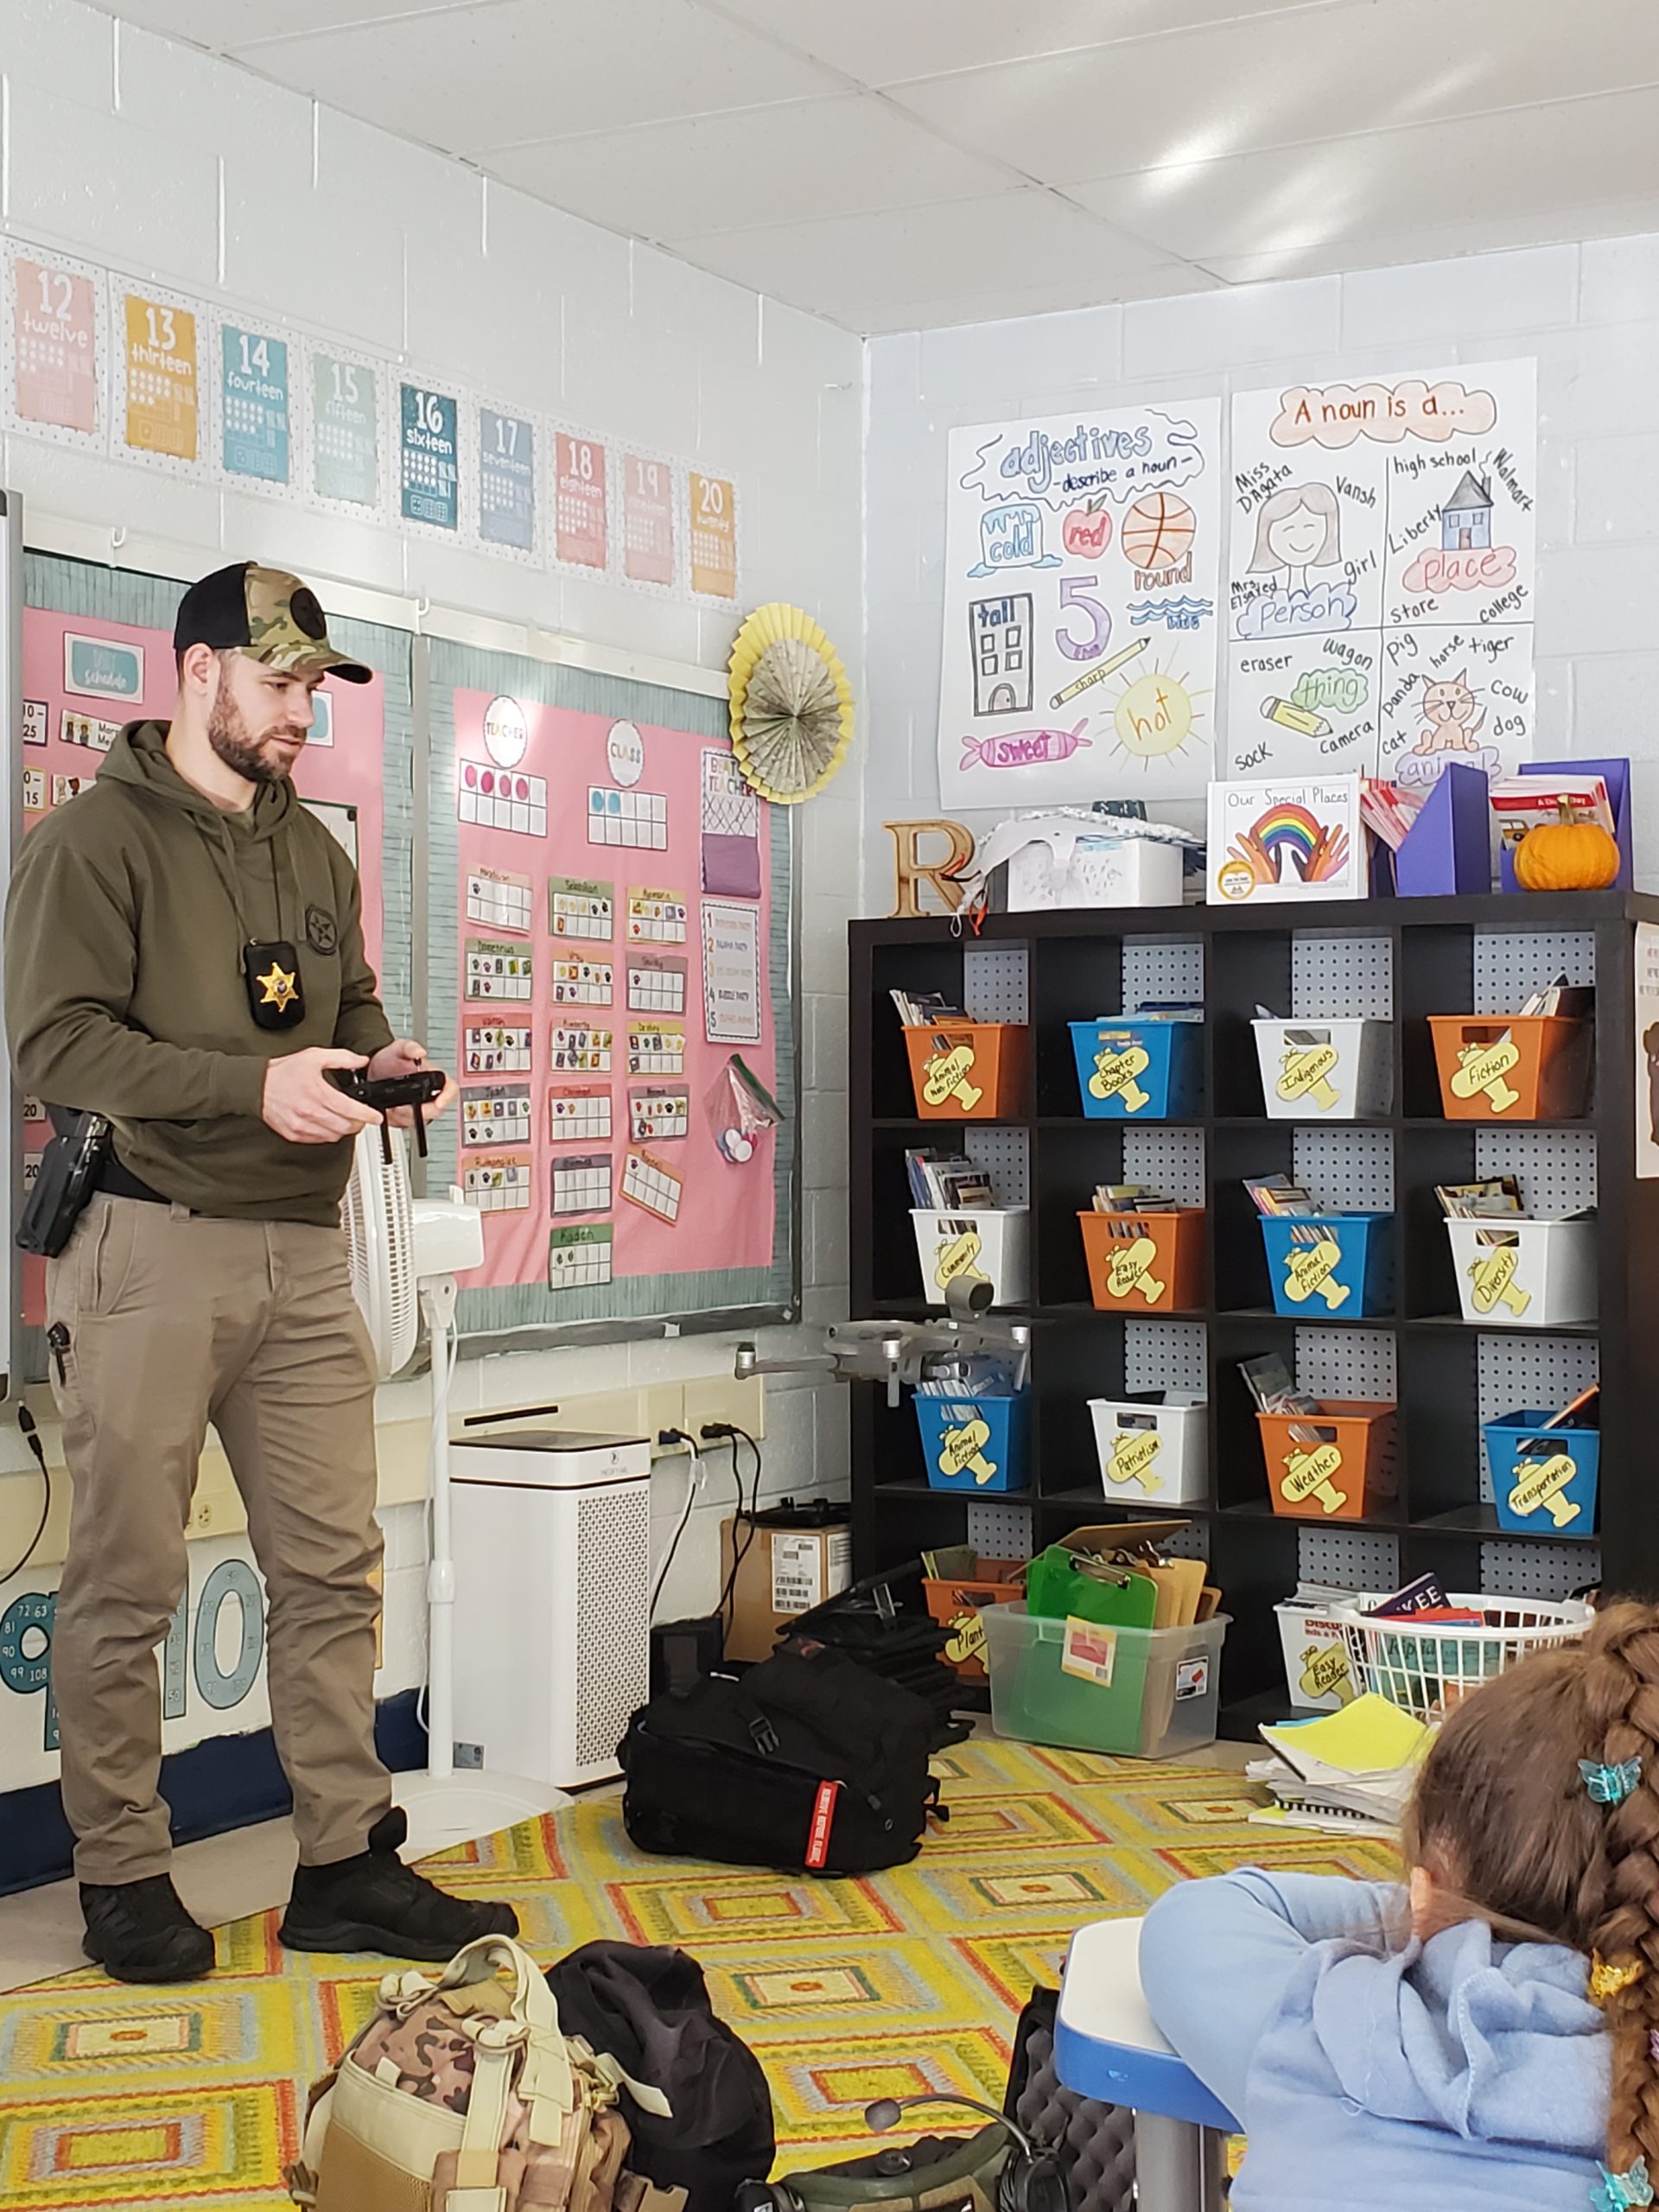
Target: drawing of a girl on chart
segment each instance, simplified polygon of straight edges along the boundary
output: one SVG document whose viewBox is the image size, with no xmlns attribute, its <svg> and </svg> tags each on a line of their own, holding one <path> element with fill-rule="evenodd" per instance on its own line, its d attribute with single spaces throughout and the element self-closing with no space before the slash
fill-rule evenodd
<svg viewBox="0 0 1659 2212">
<path fill-rule="evenodd" d="M 1310 575 L 1310 571 L 1341 568 L 1340 522 L 1337 494 L 1329 486 L 1316 482 L 1283 486 L 1262 505 L 1257 515 L 1255 539 L 1249 571 L 1252 574 L 1269 574 L 1287 592 L 1320 589 L 1322 580 Z"/>
</svg>

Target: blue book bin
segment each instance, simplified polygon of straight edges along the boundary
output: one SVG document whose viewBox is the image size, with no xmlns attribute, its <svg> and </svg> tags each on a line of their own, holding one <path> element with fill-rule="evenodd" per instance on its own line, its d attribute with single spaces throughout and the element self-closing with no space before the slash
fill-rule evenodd
<svg viewBox="0 0 1659 2212">
<path fill-rule="evenodd" d="M 1393 1215 L 1381 1212 L 1331 1212 L 1311 1217 L 1264 1217 L 1261 1221 L 1275 1313 L 1313 1323 L 1370 1317 L 1388 1311 L 1393 1300 Z"/>
<path fill-rule="evenodd" d="M 1198 1112 L 1201 1090 L 1202 1024 L 1193 1021 L 1103 1019 L 1069 1023 L 1084 1117 L 1154 1121 L 1184 1117 Z"/>
<path fill-rule="evenodd" d="M 1586 1428 L 1541 1429 L 1550 1414 L 1526 1409 L 1482 1425 L 1497 1516 L 1503 1530 L 1521 1535 L 1585 1537 L 1596 1532 L 1599 1449 L 1599 1432 Z"/>
<path fill-rule="evenodd" d="M 1028 1487 L 1029 1393 L 1022 1392 L 1013 1396 L 955 1399 L 917 1395 L 913 1401 L 920 1433 L 929 1486 L 976 1496 L 1022 1491 Z"/>
</svg>

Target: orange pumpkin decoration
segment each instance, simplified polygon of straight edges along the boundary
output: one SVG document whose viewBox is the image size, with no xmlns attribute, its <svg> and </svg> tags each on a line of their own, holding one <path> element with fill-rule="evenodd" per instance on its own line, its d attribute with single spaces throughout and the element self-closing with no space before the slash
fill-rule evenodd
<svg viewBox="0 0 1659 2212">
<path fill-rule="evenodd" d="M 1599 823 L 1577 818 L 1570 799 L 1560 802 L 1559 821 L 1538 824 L 1527 833 L 1516 849 L 1514 867 L 1516 881 L 1529 893 L 1601 889 L 1613 885 L 1620 870 L 1620 852 L 1615 838 Z"/>
</svg>

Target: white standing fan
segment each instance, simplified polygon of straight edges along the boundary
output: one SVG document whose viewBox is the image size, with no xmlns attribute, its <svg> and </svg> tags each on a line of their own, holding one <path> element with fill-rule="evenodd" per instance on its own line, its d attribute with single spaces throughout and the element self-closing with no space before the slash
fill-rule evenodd
<svg viewBox="0 0 1659 2212">
<path fill-rule="evenodd" d="M 423 1314 L 430 1339 L 432 1406 L 429 1472 L 429 1530 L 428 1694 L 429 1766 L 425 1774 L 395 1777 L 395 1793 L 410 1821 L 409 1858 L 423 1857 L 539 1817 L 571 1802 L 550 1784 L 484 1770 L 456 1770 L 454 1762 L 454 1614 L 455 1580 L 451 1528 L 448 1413 L 456 1351 L 456 1274 L 480 1266 L 484 1258 L 481 1220 L 456 1192 L 444 1199 L 413 1199 L 408 1172 L 408 1141 L 404 1130 L 374 1125 L 359 1132 L 343 1210 L 353 1291 L 367 1324 L 380 1381 L 396 1376 L 413 1357 Z"/>
</svg>

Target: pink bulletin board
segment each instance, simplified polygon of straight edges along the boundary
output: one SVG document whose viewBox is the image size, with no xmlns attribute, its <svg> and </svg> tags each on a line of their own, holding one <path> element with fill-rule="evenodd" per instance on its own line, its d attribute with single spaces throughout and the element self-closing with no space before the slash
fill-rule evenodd
<svg viewBox="0 0 1659 2212">
<path fill-rule="evenodd" d="M 793 1092 L 793 1010 L 789 998 L 787 830 L 734 774 L 722 700 L 432 640 L 432 1030 L 453 1039 L 463 1101 L 454 1132 L 435 1133 L 434 1156 L 482 1212 L 486 1263 L 462 1283 L 461 1325 L 471 1335 L 569 1322 L 753 1308 L 790 1298 L 793 1126 L 766 1134 L 744 1160 L 728 1158 L 710 1102 L 734 1053 L 780 1103 Z"/>
<path fill-rule="evenodd" d="M 184 586 L 177 582 L 33 553 L 26 556 L 22 642 L 23 722 L 12 757 L 22 780 L 25 832 L 58 805 L 71 804 L 92 778 L 120 726 L 134 720 L 169 718 L 176 693 L 171 626 Z M 325 684 L 315 733 L 294 776 L 297 790 L 336 833 L 353 832 L 362 887 L 364 939 L 395 1027 L 406 1033 L 410 1018 L 410 639 L 380 626 L 336 620 L 330 624 L 331 640 L 377 671 L 370 685 Z M 26 1101 L 22 1128 L 25 1192 L 51 1130 L 37 1102 Z M 25 1325 L 36 1330 L 43 1318 L 44 1263 L 30 1258 L 23 1263 Z M 402 927 L 386 950 L 388 892 Z"/>
</svg>

